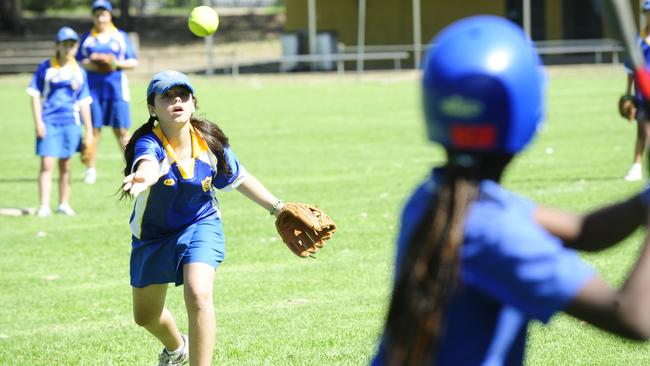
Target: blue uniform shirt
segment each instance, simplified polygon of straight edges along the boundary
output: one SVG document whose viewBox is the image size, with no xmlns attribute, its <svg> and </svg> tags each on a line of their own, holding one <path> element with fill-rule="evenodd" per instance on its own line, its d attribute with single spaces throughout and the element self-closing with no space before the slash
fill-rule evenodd
<svg viewBox="0 0 650 366">
<path fill-rule="evenodd" d="M 637 39 L 636 39 L 638 47 L 640 48 L 643 54 L 646 61 L 646 67 L 650 70 L 650 35 L 646 35 L 645 33 L 637 34 Z M 635 74 L 629 60 L 625 58 L 624 62 L 624 66 L 628 74 Z M 638 102 L 642 100 L 642 96 L 639 90 L 635 79 L 634 86 L 635 98 Z"/>
<path fill-rule="evenodd" d="M 437 350 L 436 365 L 519 365 L 523 364 L 527 326 L 533 318 L 546 323 L 553 314 L 563 309 L 594 274 L 593 270 L 579 258 L 575 251 L 563 247 L 562 243 L 535 223 L 533 216 L 533 203 L 504 189 L 494 181 L 481 181 L 479 196 L 469 209 L 464 228 L 464 242 L 461 250 L 460 283 L 449 305 L 444 329 Z M 403 212 L 401 229 L 399 233 L 396 264 L 400 263 L 408 245 L 408 241 L 423 218 L 438 184 L 442 171 L 435 169 L 433 176 L 414 191 Z M 383 365 L 382 346 L 372 364 Z"/>
<path fill-rule="evenodd" d="M 87 80 L 87 75 L 84 69 L 79 66 L 74 59 L 62 66 L 59 65 L 55 57 L 42 62 L 34 74 L 30 84 L 27 89 L 27 93 L 32 96 L 40 97 L 42 101 L 42 117 L 44 123 L 61 125 L 68 124 L 80 124 L 79 107 L 80 104 L 89 104 L 93 101 L 90 95 Z"/>
<path fill-rule="evenodd" d="M 136 59 L 135 51 L 130 40 L 125 32 L 114 27 L 109 31 L 100 34 L 94 31 L 87 32 L 82 35 L 80 41 L 80 46 L 77 55 L 79 61 L 89 57 L 93 53 L 111 53 L 119 60 Z M 90 88 L 90 92 L 94 100 L 113 100 L 130 101 L 130 96 L 127 77 L 125 73 L 119 70 L 115 70 L 108 73 L 98 73 L 90 71 L 88 73 Z"/>
<path fill-rule="evenodd" d="M 158 125 L 153 131 L 136 140 L 133 168 L 140 160 L 149 160 L 159 164 L 161 176 L 158 181 L 137 197 L 130 221 L 131 230 L 134 237 L 141 240 L 159 239 L 175 234 L 189 225 L 207 219 L 220 217 L 215 189 L 224 190 L 235 188 L 245 180 L 246 171 L 230 148 L 225 149 L 226 159 L 231 171 L 229 175 L 217 170 L 217 158 L 210 150 L 197 131 L 191 130 L 192 146 L 192 158 L 178 162 L 172 149 Z"/>
</svg>

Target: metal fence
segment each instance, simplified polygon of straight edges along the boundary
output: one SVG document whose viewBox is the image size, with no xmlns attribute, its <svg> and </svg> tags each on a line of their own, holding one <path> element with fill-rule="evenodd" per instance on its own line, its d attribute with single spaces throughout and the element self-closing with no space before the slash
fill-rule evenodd
<svg viewBox="0 0 650 366">
<path fill-rule="evenodd" d="M 207 3 L 212 3 L 212 6 L 219 7 L 235 7 L 239 8 L 256 7 L 264 7 L 276 5 L 280 2 L 277 0 L 208 0 Z"/>
</svg>

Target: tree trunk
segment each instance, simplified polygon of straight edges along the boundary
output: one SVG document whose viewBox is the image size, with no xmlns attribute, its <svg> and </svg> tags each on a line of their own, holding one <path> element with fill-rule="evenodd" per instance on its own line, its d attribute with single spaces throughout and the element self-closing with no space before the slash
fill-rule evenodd
<svg viewBox="0 0 650 366">
<path fill-rule="evenodd" d="M 19 35 L 24 34 L 24 25 L 23 27 L 21 8 L 20 0 L 0 0 L 0 29 L 10 32 L 13 35 Z"/>
<path fill-rule="evenodd" d="M 123 29 L 128 32 L 131 32 L 133 29 L 133 20 L 129 11 L 130 5 L 130 0 L 121 0 L 120 3 L 120 14 L 121 12 L 120 18 L 122 25 Z"/>
</svg>

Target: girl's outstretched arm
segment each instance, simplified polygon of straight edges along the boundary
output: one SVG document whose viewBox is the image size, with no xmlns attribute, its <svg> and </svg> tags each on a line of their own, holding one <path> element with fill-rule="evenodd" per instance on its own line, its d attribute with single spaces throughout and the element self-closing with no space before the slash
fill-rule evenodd
<svg viewBox="0 0 650 366">
<path fill-rule="evenodd" d="M 159 163 L 149 160 L 142 160 L 138 163 L 136 171 L 130 174 L 123 179 L 123 190 L 127 192 L 134 197 L 135 197 L 155 183 L 160 178 L 159 169 Z"/>
</svg>

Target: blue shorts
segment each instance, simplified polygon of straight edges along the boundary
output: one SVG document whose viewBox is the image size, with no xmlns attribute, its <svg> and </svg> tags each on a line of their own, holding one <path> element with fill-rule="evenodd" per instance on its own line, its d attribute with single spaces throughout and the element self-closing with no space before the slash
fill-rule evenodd
<svg viewBox="0 0 650 366">
<path fill-rule="evenodd" d="M 82 137 L 82 127 L 79 125 L 70 123 L 68 124 L 45 124 L 46 131 L 45 138 L 36 138 L 36 154 L 42 157 L 70 158 L 75 152 L 79 151 Z"/>
<path fill-rule="evenodd" d="M 129 103 L 122 100 L 94 100 L 91 104 L 91 109 L 93 124 L 94 128 L 98 129 L 104 126 L 109 126 L 113 128 L 120 128 L 127 129 L 131 127 L 130 110 Z"/>
<path fill-rule="evenodd" d="M 173 282 L 178 286 L 183 284 L 183 265 L 189 263 L 205 263 L 215 268 L 222 262 L 225 256 L 225 239 L 220 219 L 209 219 L 191 225 L 176 234 L 161 239 L 149 240 L 142 240 L 132 237 L 132 249 L 130 263 L 131 286 L 141 288 L 153 284 L 163 284 Z"/>
</svg>

